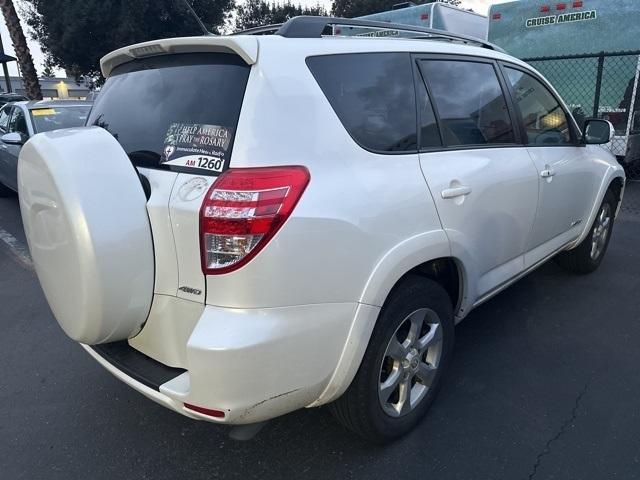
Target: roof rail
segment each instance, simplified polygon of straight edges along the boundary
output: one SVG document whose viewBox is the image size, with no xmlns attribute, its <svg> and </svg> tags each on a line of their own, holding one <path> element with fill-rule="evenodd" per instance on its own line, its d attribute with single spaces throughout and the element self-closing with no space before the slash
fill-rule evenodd
<svg viewBox="0 0 640 480">
<path fill-rule="evenodd" d="M 283 26 L 282 22 L 277 24 L 272 24 L 258 27 L 254 27 L 233 33 L 230 35 L 263 35 L 271 33 L 275 33 Z"/>
<path fill-rule="evenodd" d="M 427 40 L 446 40 L 474 45 L 504 53 L 503 49 L 496 45 L 476 37 L 453 33 L 447 31 L 394 23 L 365 20 L 318 16 L 297 16 L 280 25 L 272 25 L 245 30 L 235 34 L 263 34 L 272 33 L 287 38 L 321 38 L 329 26 L 339 26 L 356 27 L 380 30 L 392 30 L 415 33 L 415 38 Z"/>
</svg>

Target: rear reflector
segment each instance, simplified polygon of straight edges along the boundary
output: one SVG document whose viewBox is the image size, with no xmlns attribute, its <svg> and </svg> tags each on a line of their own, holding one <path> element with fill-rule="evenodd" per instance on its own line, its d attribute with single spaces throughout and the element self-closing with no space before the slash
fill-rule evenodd
<svg viewBox="0 0 640 480">
<path fill-rule="evenodd" d="M 210 275 L 227 273 L 241 267 L 251 260 L 269 241 L 287 220 L 308 184 L 310 178 L 308 170 L 301 166 L 230 169 L 223 173 L 212 185 L 203 202 L 200 213 L 201 246 L 202 268 L 204 273 Z"/>
<path fill-rule="evenodd" d="M 185 403 L 184 406 L 187 409 L 199 413 L 212 417 L 217 418 L 225 418 L 225 412 L 220 410 L 210 409 L 189 404 Z"/>
<path fill-rule="evenodd" d="M 501 19 L 501 13 L 496 13 L 492 15 L 492 18 L 493 20 L 497 20 Z"/>
</svg>

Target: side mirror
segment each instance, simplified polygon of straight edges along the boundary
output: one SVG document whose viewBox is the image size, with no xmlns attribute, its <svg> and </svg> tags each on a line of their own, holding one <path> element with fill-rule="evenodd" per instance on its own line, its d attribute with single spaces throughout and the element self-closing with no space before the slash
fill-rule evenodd
<svg viewBox="0 0 640 480">
<path fill-rule="evenodd" d="M 611 141 L 612 138 L 615 131 L 613 126 L 609 121 L 605 120 L 592 118 L 586 120 L 584 125 L 583 144 L 605 144 Z"/>
<path fill-rule="evenodd" d="M 25 143 L 25 140 L 21 134 L 17 132 L 12 132 L 4 134 L 0 138 L 0 139 L 3 143 L 13 145 L 21 145 Z"/>
</svg>

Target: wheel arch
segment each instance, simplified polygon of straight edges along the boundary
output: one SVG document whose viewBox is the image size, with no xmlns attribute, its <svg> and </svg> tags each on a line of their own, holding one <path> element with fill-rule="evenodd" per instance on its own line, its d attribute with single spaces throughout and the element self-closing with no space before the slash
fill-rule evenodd
<svg viewBox="0 0 640 480">
<path fill-rule="evenodd" d="M 359 299 L 360 303 L 381 307 L 393 288 L 403 276 L 413 269 L 425 263 L 441 258 L 451 257 L 451 252 L 449 240 L 444 230 L 435 230 L 416 235 L 399 243 L 383 255 L 372 270 L 364 286 Z"/>
<path fill-rule="evenodd" d="M 403 268 L 387 268 L 379 263 L 373 272 L 385 272 L 385 278 L 370 278 L 362 297 L 371 301 L 361 301 L 356 313 L 340 359 L 329 382 L 317 400 L 308 406 L 313 407 L 328 403 L 338 398 L 350 385 L 359 368 L 385 300 L 407 275 L 418 275 L 435 281 L 442 285 L 452 302 L 453 312 L 457 312 L 463 302 L 467 280 L 463 263 L 450 255 L 449 243 L 445 233 L 441 232 L 444 237 L 444 243 L 438 243 L 431 248 L 421 249 L 425 253 L 433 253 L 430 255 L 418 256 L 405 249 L 403 256 L 398 252 L 387 254 L 384 260 L 385 264 L 393 259 Z"/>
<path fill-rule="evenodd" d="M 616 196 L 618 204 L 616 211 L 616 218 L 619 212 L 624 192 L 624 188 L 626 180 L 622 167 L 619 166 L 615 167 L 609 167 L 607 174 L 603 177 L 596 197 L 588 218 L 583 223 L 584 227 L 581 235 L 565 249 L 570 250 L 578 246 L 587 236 L 594 221 L 601 204 L 607 192 L 611 190 Z"/>
<path fill-rule="evenodd" d="M 622 176 L 617 176 L 612 179 L 608 186 L 607 191 L 611 190 L 615 196 L 617 204 L 616 213 L 616 217 L 620 210 L 621 205 L 624 191 L 625 183 L 625 178 Z"/>
</svg>

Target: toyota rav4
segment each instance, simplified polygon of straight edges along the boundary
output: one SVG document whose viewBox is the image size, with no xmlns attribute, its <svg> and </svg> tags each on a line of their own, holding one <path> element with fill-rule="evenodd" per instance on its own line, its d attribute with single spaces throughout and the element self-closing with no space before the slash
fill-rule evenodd
<svg viewBox="0 0 640 480">
<path fill-rule="evenodd" d="M 444 32 L 342 19 L 297 17 L 270 33 L 264 29 L 233 36 L 204 36 L 153 41 L 119 49 L 100 60 L 106 82 L 84 127 L 37 134 L 24 145 L 19 162 L 20 204 L 29 245 L 44 293 L 61 328 L 112 374 L 151 399 L 190 418 L 234 425 L 258 423 L 300 408 L 329 404 L 339 421 L 367 439 L 383 443 L 411 430 L 432 404 L 453 353 L 454 326 L 473 309 L 552 257 L 563 267 L 580 274 L 594 271 L 603 260 L 623 193 L 625 175 L 613 156 L 599 145 L 610 141 L 611 124 L 594 118 L 579 126 L 550 84 L 530 66 L 481 41 Z M 332 35 L 336 23 L 356 28 L 396 28 L 407 38 Z"/>
</svg>

